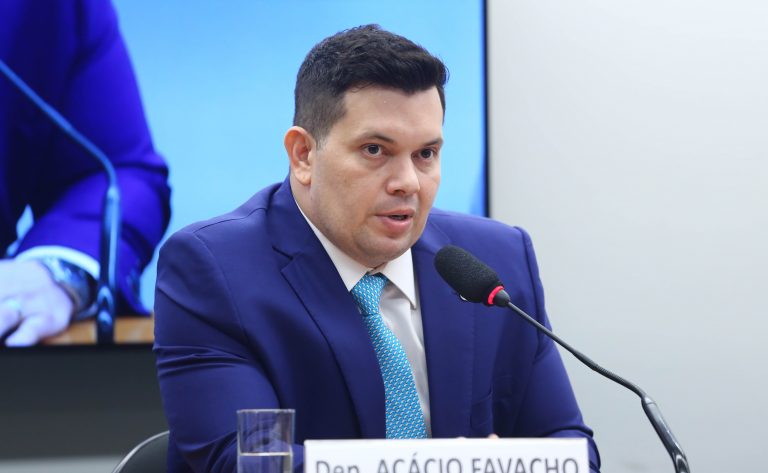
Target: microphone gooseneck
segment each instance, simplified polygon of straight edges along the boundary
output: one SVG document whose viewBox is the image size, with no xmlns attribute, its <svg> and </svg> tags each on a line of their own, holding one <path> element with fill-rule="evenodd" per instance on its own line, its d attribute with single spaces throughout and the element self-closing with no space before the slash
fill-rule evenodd
<svg viewBox="0 0 768 473">
<path fill-rule="evenodd" d="M 117 240 L 120 230 L 120 196 L 116 173 L 112 164 L 104 153 L 93 143 L 72 126 L 62 115 L 46 102 L 0 59 L 0 73 L 66 135 L 82 148 L 101 165 L 107 175 L 108 185 L 104 195 L 99 254 L 100 271 L 97 286 L 96 302 L 97 306 L 96 323 L 96 338 L 98 344 L 114 344 L 114 325 L 116 310 L 115 272 L 117 261 Z"/>
<path fill-rule="evenodd" d="M 450 245 L 439 250 L 435 258 L 435 266 L 439 274 L 458 294 L 462 299 L 472 302 L 481 302 L 490 306 L 508 307 L 557 343 L 594 371 L 632 391 L 640 397 L 643 409 L 657 434 L 671 457 L 677 473 L 690 473 L 687 458 L 661 413 L 654 400 L 638 386 L 602 367 L 564 341 L 521 309 L 512 303 L 496 272 L 464 249 Z"/>
</svg>

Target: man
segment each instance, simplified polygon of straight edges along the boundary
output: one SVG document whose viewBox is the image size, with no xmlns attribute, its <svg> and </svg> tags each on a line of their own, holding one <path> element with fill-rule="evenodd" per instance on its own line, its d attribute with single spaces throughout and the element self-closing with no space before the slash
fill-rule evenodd
<svg viewBox="0 0 768 473">
<path fill-rule="evenodd" d="M 583 423 L 559 355 L 551 342 L 519 319 L 501 310 L 463 303 L 438 276 L 432 263 L 436 252 L 448 243 L 463 246 L 487 261 L 505 257 L 496 266 L 516 303 L 546 324 L 541 286 L 530 240 L 523 231 L 486 219 L 430 209 L 439 185 L 446 69 L 439 60 L 408 40 L 370 25 L 338 33 L 315 46 L 302 64 L 297 78 L 295 122 L 284 137 L 291 170 L 285 182 L 263 190 L 234 212 L 181 230 L 161 249 L 156 302 L 156 351 L 161 389 L 171 433 L 169 471 L 234 471 L 236 459 L 235 410 L 245 408 L 295 408 L 296 412 L 294 467 L 301 472 L 304 439 L 488 436 L 574 436 L 588 438 L 594 471 L 600 465 L 590 431 Z"/>
<path fill-rule="evenodd" d="M 138 314 L 147 312 L 138 299 L 138 280 L 167 226 L 170 214 L 166 164 L 153 148 L 127 52 L 119 32 L 115 12 L 109 2 L 97 0 L 40 3 L 23 0 L 0 1 L 0 58 L 21 78 L 107 154 L 116 169 L 122 195 L 123 228 L 119 237 L 117 266 L 118 312 Z M 98 255 L 103 197 L 107 180 L 99 165 L 63 133 L 4 78 L 0 76 L 0 254 L 7 258 L 0 260 L 0 336 L 7 346 L 31 345 L 66 328 L 71 320 L 94 316 L 95 282 L 99 272 Z M 17 241 L 17 222 L 27 206 L 31 208 L 35 224 Z"/>
</svg>

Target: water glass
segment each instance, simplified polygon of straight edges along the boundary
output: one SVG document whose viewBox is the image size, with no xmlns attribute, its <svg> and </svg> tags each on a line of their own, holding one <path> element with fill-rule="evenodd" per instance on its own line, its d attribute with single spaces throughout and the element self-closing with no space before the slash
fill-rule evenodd
<svg viewBox="0 0 768 473">
<path fill-rule="evenodd" d="M 237 473 L 292 473 L 292 449 L 295 411 L 291 409 L 247 409 L 237 411 L 237 418 L 238 426 L 237 430 L 238 446 Z"/>
</svg>

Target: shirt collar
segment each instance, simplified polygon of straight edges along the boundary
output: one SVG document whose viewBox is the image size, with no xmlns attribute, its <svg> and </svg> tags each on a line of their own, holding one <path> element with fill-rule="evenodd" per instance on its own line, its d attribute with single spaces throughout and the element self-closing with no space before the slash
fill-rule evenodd
<svg viewBox="0 0 768 473">
<path fill-rule="evenodd" d="M 335 245 L 309 220 L 297 202 L 297 207 L 304 218 L 328 254 L 342 279 L 349 292 L 365 274 L 382 273 L 392 282 L 409 301 L 412 308 L 416 309 L 415 284 L 411 248 L 397 258 L 386 263 L 376 268 L 369 268 L 354 260 Z"/>
</svg>

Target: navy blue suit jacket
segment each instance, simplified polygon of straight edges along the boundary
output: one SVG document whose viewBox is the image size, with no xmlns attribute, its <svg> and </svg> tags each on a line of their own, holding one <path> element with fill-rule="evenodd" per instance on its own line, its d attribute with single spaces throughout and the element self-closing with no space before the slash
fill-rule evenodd
<svg viewBox="0 0 768 473">
<path fill-rule="evenodd" d="M 156 302 L 156 351 L 161 392 L 171 432 L 169 471 L 233 472 L 236 464 L 236 409 L 280 407 L 296 409 L 294 468 L 301 472 L 304 439 L 385 438 L 384 388 L 374 351 L 359 313 L 327 253 L 298 210 L 287 182 L 262 190 L 234 212 L 181 230 L 166 242 L 160 253 Z M 436 252 L 448 243 L 466 248 L 498 270 L 514 302 L 542 322 L 547 324 L 540 281 L 530 239 L 524 231 L 487 219 L 433 210 L 422 236 L 412 249 L 422 313 L 433 437 L 484 437 L 493 432 L 506 437 L 584 436 L 589 440 L 591 461 L 597 466 L 597 453 L 589 429 L 584 424 L 560 357 L 552 342 L 509 311 L 462 302 L 441 279 L 432 265 Z"/>
</svg>

